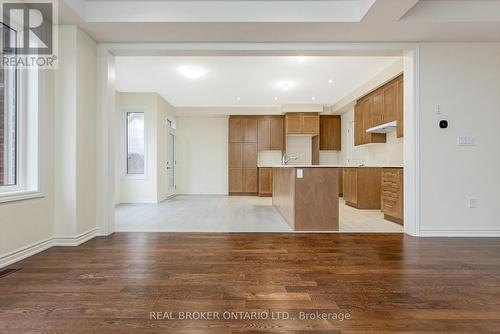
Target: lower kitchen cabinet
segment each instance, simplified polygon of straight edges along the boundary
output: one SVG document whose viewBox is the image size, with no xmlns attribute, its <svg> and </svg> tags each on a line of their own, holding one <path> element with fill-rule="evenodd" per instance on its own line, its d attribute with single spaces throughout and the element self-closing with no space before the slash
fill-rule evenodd
<svg viewBox="0 0 500 334">
<path fill-rule="evenodd" d="M 272 196 L 273 180 L 273 172 L 272 168 L 259 168 L 259 176 L 258 185 L 259 183 L 258 192 L 259 196 L 264 197 L 268 197 Z"/>
<path fill-rule="evenodd" d="M 382 172 L 381 185 L 381 204 L 385 219 L 401 224 L 403 224 L 403 168 L 384 168 Z"/>
<path fill-rule="evenodd" d="M 350 168 L 343 168 L 343 193 L 344 199 L 347 205 L 360 209 L 381 209 L 381 180 L 382 168 L 362 167 L 352 167 Z"/>
<path fill-rule="evenodd" d="M 229 179 L 228 177 L 229 185 L 229 192 L 230 194 L 239 193 L 243 192 L 243 170 L 240 168 L 229 168 Z"/>
<path fill-rule="evenodd" d="M 258 169 L 256 168 L 244 168 L 243 171 L 243 192 L 247 194 L 251 193 L 253 194 L 257 193 L 258 189 Z"/>
</svg>

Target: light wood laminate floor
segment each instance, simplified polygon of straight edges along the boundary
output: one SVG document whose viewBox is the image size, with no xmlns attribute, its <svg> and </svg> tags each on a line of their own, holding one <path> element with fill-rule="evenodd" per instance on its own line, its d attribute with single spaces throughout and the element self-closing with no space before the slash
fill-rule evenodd
<svg viewBox="0 0 500 334">
<path fill-rule="evenodd" d="M 116 231 L 121 232 L 292 232 L 291 228 L 273 207 L 271 198 L 248 196 L 178 196 L 158 204 L 125 204 L 117 206 L 116 213 Z M 379 210 L 359 210 L 346 206 L 341 199 L 340 206 L 340 232 L 392 232 L 399 233 L 403 231 L 402 226 L 383 219 L 383 213 Z"/>
</svg>

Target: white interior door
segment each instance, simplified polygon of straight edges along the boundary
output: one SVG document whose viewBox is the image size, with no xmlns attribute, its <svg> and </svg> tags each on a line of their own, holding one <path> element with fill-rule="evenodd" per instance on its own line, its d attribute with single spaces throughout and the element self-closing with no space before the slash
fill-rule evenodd
<svg viewBox="0 0 500 334">
<path fill-rule="evenodd" d="M 176 162 L 175 158 L 176 152 L 175 148 L 176 146 L 176 139 L 175 134 L 169 133 L 167 139 L 167 171 L 166 175 L 167 179 L 167 195 L 169 196 L 176 193 L 176 188 L 175 179 L 176 177 Z"/>
</svg>

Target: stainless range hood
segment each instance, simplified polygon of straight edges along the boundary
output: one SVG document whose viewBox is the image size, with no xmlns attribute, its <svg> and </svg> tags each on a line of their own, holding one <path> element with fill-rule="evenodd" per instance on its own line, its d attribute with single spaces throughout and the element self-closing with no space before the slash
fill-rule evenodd
<svg viewBox="0 0 500 334">
<path fill-rule="evenodd" d="M 394 121 L 386 123 L 367 129 L 366 132 L 371 133 L 389 133 L 395 131 L 397 128 L 397 121 Z"/>
</svg>

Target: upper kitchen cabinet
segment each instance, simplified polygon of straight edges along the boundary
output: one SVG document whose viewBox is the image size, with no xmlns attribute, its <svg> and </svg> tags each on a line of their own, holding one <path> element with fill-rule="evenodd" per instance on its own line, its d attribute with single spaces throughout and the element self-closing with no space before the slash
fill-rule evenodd
<svg viewBox="0 0 500 334">
<path fill-rule="evenodd" d="M 262 117 L 258 119 L 258 151 L 269 150 L 276 150 L 283 151 L 283 118 L 280 116 L 270 116 L 268 117 Z"/>
<path fill-rule="evenodd" d="M 243 139 L 245 143 L 257 143 L 258 123 L 258 119 L 254 117 L 250 118 L 244 118 L 243 125 Z"/>
<path fill-rule="evenodd" d="M 397 129 L 397 137 L 400 138 L 404 136 L 404 78 L 402 74 L 401 76 L 396 79 L 397 91 L 397 102 L 396 109 Z"/>
<path fill-rule="evenodd" d="M 341 117 L 338 115 L 320 115 L 320 150 L 325 151 L 341 151 Z"/>
<path fill-rule="evenodd" d="M 366 132 L 366 129 L 370 128 L 373 121 L 372 104 L 373 106 L 373 98 L 374 97 L 370 96 L 358 101 L 355 107 L 354 137 L 355 141 L 355 146 L 371 143 L 386 143 L 386 134 L 376 133 L 370 133 Z"/>
<path fill-rule="evenodd" d="M 272 117 L 270 121 L 271 134 L 270 137 L 270 150 L 276 150 L 283 151 L 284 149 L 284 121 L 282 116 L 278 117 Z"/>
<path fill-rule="evenodd" d="M 229 120 L 229 142 L 233 142 L 239 143 L 243 142 L 243 123 L 244 119 L 239 117 L 230 117 Z"/>
<path fill-rule="evenodd" d="M 403 75 L 401 75 L 367 95 L 359 99 L 355 107 L 355 145 L 361 145 L 371 143 L 386 143 L 386 134 L 379 130 L 379 133 L 371 132 L 366 132 L 367 129 L 383 125 L 397 120 L 397 137 L 403 137 Z"/>
<path fill-rule="evenodd" d="M 319 134 L 320 126 L 320 121 L 318 113 L 287 113 L 285 116 L 285 129 L 286 135 L 310 135 L 314 136 Z"/>
</svg>

